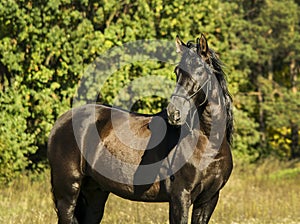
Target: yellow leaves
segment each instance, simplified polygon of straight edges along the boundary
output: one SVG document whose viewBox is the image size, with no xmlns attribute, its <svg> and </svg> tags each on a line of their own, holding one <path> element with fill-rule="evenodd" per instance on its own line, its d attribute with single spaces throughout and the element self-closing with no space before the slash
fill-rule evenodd
<svg viewBox="0 0 300 224">
<path fill-rule="evenodd" d="M 283 128 L 278 128 L 274 130 L 272 131 L 274 132 L 270 132 L 270 139 L 269 143 L 270 147 L 274 149 L 276 154 L 283 155 L 290 155 L 290 147 L 291 141 L 289 137 L 291 133 L 291 129 L 288 127 L 281 127 Z"/>
<path fill-rule="evenodd" d="M 173 28 L 177 23 L 177 21 L 175 17 L 174 19 L 172 19 L 170 24 Z"/>
<path fill-rule="evenodd" d="M 52 90 L 59 89 L 61 85 L 59 83 L 55 82 L 51 83 L 51 86 L 50 87 Z"/>
<path fill-rule="evenodd" d="M 157 4 L 156 8 L 156 12 L 159 12 L 163 10 L 163 5 L 161 4 Z"/>
<path fill-rule="evenodd" d="M 217 27 L 215 30 L 216 33 L 221 33 L 222 31 L 220 27 Z"/>
</svg>

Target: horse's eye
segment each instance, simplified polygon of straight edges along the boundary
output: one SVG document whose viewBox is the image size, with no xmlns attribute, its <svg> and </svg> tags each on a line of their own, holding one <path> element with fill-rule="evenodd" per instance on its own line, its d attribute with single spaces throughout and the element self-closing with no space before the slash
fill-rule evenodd
<svg viewBox="0 0 300 224">
<path fill-rule="evenodd" d="M 199 88 L 197 84 L 195 84 L 193 88 L 193 91 L 194 93 L 198 91 Z"/>
</svg>

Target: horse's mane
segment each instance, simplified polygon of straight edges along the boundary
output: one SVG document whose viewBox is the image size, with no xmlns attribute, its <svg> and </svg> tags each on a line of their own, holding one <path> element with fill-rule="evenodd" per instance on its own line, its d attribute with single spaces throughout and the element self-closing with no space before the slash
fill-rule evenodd
<svg viewBox="0 0 300 224">
<path fill-rule="evenodd" d="M 223 70 L 223 64 L 219 58 L 213 50 L 209 48 L 208 59 L 212 67 L 213 72 L 215 75 L 219 83 L 222 90 L 224 96 L 226 112 L 227 116 L 226 125 L 226 131 L 227 139 L 230 144 L 232 143 L 233 127 L 233 115 L 232 98 L 228 90 L 226 79 L 226 75 L 224 71 Z"/>
<path fill-rule="evenodd" d="M 231 145 L 232 143 L 233 127 L 233 115 L 232 102 L 232 98 L 228 90 L 226 79 L 226 75 L 223 69 L 223 64 L 215 52 L 215 51 L 210 48 L 208 48 L 208 54 L 202 59 L 207 63 L 208 63 L 210 67 L 218 81 L 223 93 L 224 97 L 226 113 L 227 117 L 226 124 L 226 132 L 227 140 Z M 186 45 L 190 49 L 194 48 L 198 50 L 199 46 L 191 41 L 188 41 Z"/>
</svg>

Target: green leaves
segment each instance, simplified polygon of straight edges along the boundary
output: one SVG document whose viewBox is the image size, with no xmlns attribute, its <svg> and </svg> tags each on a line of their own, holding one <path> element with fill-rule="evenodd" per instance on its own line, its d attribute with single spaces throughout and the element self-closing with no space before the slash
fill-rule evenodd
<svg viewBox="0 0 300 224">
<path fill-rule="evenodd" d="M 299 91 L 299 83 L 295 81 L 299 75 L 299 47 L 296 40 L 299 40 L 300 23 L 299 20 L 299 7 L 294 0 L 283 1 L 275 0 L 260 1 L 256 4 L 252 4 L 248 1 L 238 1 L 244 12 L 246 20 L 240 26 L 241 32 L 239 34 L 244 41 L 243 46 L 248 46 L 242 54 L 238 57 L 242 66 L 247 69 L 246 78 L 246 82 L 241 86 L 240 90 L 246 95 L 243 96 L 244 102 L 239 101 L 242 105 L 243 111 L 249 111 L 249 116 L 253 117 L 258 125 L 261 137 L 261 143 L 258 145 L 261 149 L 260 156 L 267 156 L 271 154 L 284 157 L 292 154 L 289 151 L 295 150 L 300 152 L 299 142 L 291 143 L 291 139 L 297 139 L 297 136 L 292 136 L 291 131 L 292 124 L 299 124 L 299 120 L 295 114 L 299 113 L 300 108 L 298 103 L 300 99 L 298 95 L 297 90 Z M 255 104 L 248 102 L 252 98 Z M 280 144 L 285 141 L 284 147 Z M 283 148 L 286 153 L 281 153 Z"/>
<path fill-rule="evenodd" d="M 20 90 L 15 88 L 13 88 L 4 92 L 0 92 L 0 161 L 0 182 L 7 181 L 11 180 L 22 172 L 30 163 L 27 157 L 29 155 L 37 150 L 37 146 L 34 145 L 35 133 L 27 133 L 27 120 L 30 116 L 29 108 L 24 105 L 25 101 Z"/>
<path fill-rule="evenodd" d="M 206 34 L 209 46 L 217 52 L 224 63 L 230 90 L 234 99 L 236 129 L 233 152 L 249 161 L 254 160 L 264 154 L 276 153 L 282 156 L 289 156 L 288 150 L 291 139 L 291 123 L 299 124 L 299 82 L 295 81 L 299 75 L 300 48 L 299 3 L 292 0 L 283 1 L 275 0 L 258 1 L 254 4 L 250 1 L 242 0 L 224 1 L 220 0 L 186 1 L 181 0 L 165 1 L 160 0 L 148 1 L 105 1 L 84 0 L 80 1 L 60 0 L 38 1 L 20 1 L 8 0 L 0 2 L 0 91 L 1 99 L 0 174 L 4 179 L 9 178 L 30 165 L 32 156 L 37 153 L 37 157 L 43 160 L 40 154 L 45 154 L 47 137 L 52 126 L 58 116 L 70 108 L 75 92 L 88 65 L 114 47 L 138 40 L 161 39 L 174 40 L 177 33 L 183 40 L 194 40 L 202 33 Z M 103 74 L 93 86 L 94 80 L 86 80 L 91 88 L 82 89 L 88 98 L 95 99 L 94 93 L 98 91 L 101 83 L 101 102 L 114 103 L 125 106 L 129 103 L 133 110 L 145 113 L 154 113 L 166 106 L 168 100 L 164 97 L 172 87 L 161 89 L 160 82 L 174 83 L 173 65 L 166 63 L 134 61 L 136 62 L 122 66 L 108 79 Z M 120 93 L 129 88 L 142 98 L 131 98 L 130 93 L 120 98 Z M 164 57 L 174 50 L 169 49 L 158 53 Z M 151 96 L 145 89 L 157 91 L 158 95 Z M 284 141 L 284 153 L 279 150 Z M 149 73 L 155 78 L 148 80 Z M 105 61 L 101 65 L 106 66 Z"/>
</svg>

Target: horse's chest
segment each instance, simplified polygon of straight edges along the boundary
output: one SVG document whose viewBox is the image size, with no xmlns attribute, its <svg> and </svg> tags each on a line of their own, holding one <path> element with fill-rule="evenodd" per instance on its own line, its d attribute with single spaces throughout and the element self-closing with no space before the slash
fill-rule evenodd
<svg viewBox="0 0 300 224">
<path fill-rule="evenodd" d="M 205 198 L 215 193 L 220 189 L 224 182 L 224 176 L 220 164 L 216 162 L 210 164 L 206 167 L 201 169 L 201 168 L 198 164 L 188 163 L 183 166 L 179 171 L 165 180 L 166 191 L 170 194 L 179 194 L 182 192 L 187 192 L 190 196 L 192 200 L 196 198 L 201 194 Z"/>
</svg>

